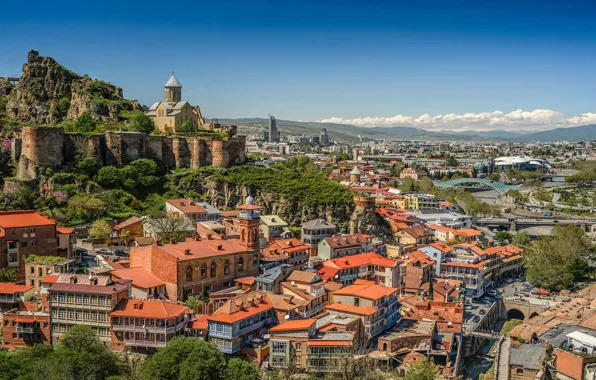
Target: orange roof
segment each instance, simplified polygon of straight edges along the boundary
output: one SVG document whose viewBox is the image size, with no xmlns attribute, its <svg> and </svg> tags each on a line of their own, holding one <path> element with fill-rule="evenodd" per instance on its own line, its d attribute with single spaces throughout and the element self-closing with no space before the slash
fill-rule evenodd
<svg viewBox="0 0 596 380">
<path fill-rule="evenodd" d="M 125 299 L 119 303 L 111 314 L 113 316 L 137 317 L 144 318 L 169 318 L 179 316 L 185 313 L 190 309 L 186 306 L 161 300 L 145 300 Z"/>
<path fill-rule="evenodd" d="M 188 322 L 187 328 L 191 329 L 206 330 L 208 329 L 208 316 L 206 315 L 199 315 L 194 319 Z"/>
<path fill-rule="evenodd" d="M 341 269 L 329 266 L 324 266 L 317 272 L 319 275 L 323 280 L 324 281 L 328 281 L 332 279 L 336 275 L 337 275 L 340 270 Z"/>
<path fill-rule="evenodd" d="M 190 199 L 173 199 L 165 201 L 175 207 L 181 211 L 186 214 L 191 213 L 207 213 L 207 210 L 197 204 L 194 200 Z"/>
<path fill-rule="evenodd" d="M 410 227 L 400 231 L 406 233 L 411 236 L 415 238 L 418 238 L 426 236 L 432 236 L 431 232 L 425 228 L 421 226 L 418 226 L 414 227 Z"/>
<path fill-rule="evenodd" d="M 441 252 L 448 253 L 452 251 L 453 249 L 454 248 L 446 244 L 439 242 L 434 242 L 427 245 L 435 248 L 441 251 Z"/>
<path fill-rule="evenodd" d="M 233 323 L 252 316 L 259 313 L 272 309 L 273 307 L 265 292 L 258 290 L 249 292 L 234 298 L 230 299 L 223 305 L 212 315 L 208 317 L 208 321 L 215 321 L 227 323 Z"/>
<path fill-rule="evenodd" d="M 41 283 L 49 284 L 53 284 L 56 283 L 59 277 L 59 275 L 49 275 L 47 276 L 41 280 Z"/>
<path fill-rule="evenodd" d="M 338 290 L 335 293 L 335 295 L 344 295 L 351 296 L 373 300 L 379 299 L 383 297 L 389 296 L 397 292 L 399 290 L 394 288 L 382 286 L 375 283 L 371 281 L 361 280 L 358 279 L 351 285 Z"/>
<path fill-rule="evenodd" d="M 434 224 L 429 224 L 428 227 L 429 228 L 440 231 L 445 232 L 450 232 L 454 230 L 451 228 L 440 225 Z"/>
<path fill-rule="evenodd" d="M 56 229 L 58 233 L 63 234 L 72 234 L 74 232 L 74 228 L 63 227 L 59 227 Z"/>
<path fill-rule="evenodd" d="M 16 284 L 13 282 L 2 282 L 4 283 L 0 283 L 0 294 L 10 294 L 25 293 L 30 290 L 34 289 L 34 286 L 26 285 L 20 285 Z"/>
<path fill-rule="evenodd" d="M 268 245 L 269 246 L 263 249 L 264 252 L 271 251 L 280 250 L 281 252 L 288 253 L 297 252 L 310 249 L 310 247 L 298 239 L 294 238 L 287 239 L 283 239 L 275 240 Z"/>
<path fill-rule="evenodd" d="M 34 226 L 47 226 L 54 225 L 57 223 L 55 221 L 44 216 L 34 211 L 28 210 L 23 211 L 0 211 L 0 227 L 5 228 L 36 227 Z"/>
<path fill-rule="evenodd" d="M 360 245 L 366 242 L 373 237 L 372 235 L 362 234 L 352 234 L 354 235 L 336 236 L 323 238 L 330 247 L 334 248 L 338 248 L 346 246 L 353 246 Z"/>
<path fill-rule="evenodd" d="M 139 288 L 143 288 L 147 289 L 165 285 L 165 282 L 161 280 L 155 276 L 149 271 L 142 267 L 135 267 L 133 268 L 128 268 L 115 270 L 111 272 L 112 276 L 121 279 L 132 280 L 132 285 Z"/>
<path fill-rule="evenodd" d="M 324 267 L 329 267 L 329 266 L 338 268 L 343 269 L 353 268 L 368 265 L 374 265 L 388 267 L 394 267 L 397 265 L 397 261 L 392 259 L 386 258 L 383 257 L 374 252 L 368 252 L 334 259 L 326 260 L 322 263 Z"/>
<path fill-rule="evenodd" d="M 240 239 L 230 239 L 214 240 L 204 239 L 202 240 L 195 240 L 177 243 L 175 244 L 165 244 L 161 246 L 155 246 L 155 248 L 164 252 L 180 260 L 192 260 L 198 258 L 202 258 L 220 256 L 251 251 L 240 244 Z"/>
<path fill-rule="evenodd" d="M 482 232 L 475 229 L 463 228 L 459 228 L 461 229 L 455 229 L 453 230 L 454 234 L 468 237 L 479 236 L 483 235 Z"/>
<path fill-rule="evenodd" d="M 271 332 L 294 331 L 307 330 L 316 323 L 316 319 L 312 318 L 311 319 L 295 320 L 290 320 L 288 321 L 273 327 L 268 330 Z"/>
<path fill-rule="evenodd" d="M 254 276 L 246 276 L 244 277 L 235 278 L 234 280 L 237 284 L 238 283 L 251 286 L 255 283 L 256 280 Z"/>
<path fill-rule="evenodd" d="M 353 345 L 353 341 L 340 340 L 326 340 L 318 339 L 316 340 L 308 340 L 307 342 L 307 346 L 351 346 Z"/>
<path fill-rule="evenodd" d="M 365 315 L 369 316 L 374 314 L 378 311 L 372 307 L 362 307 L 350 305 L 343 304 L 339 302 L 334 303 L 326 306 L 326 310 L 333 310 L 352 314 Z"/>
<path fill-rule="evenodd" d="M 141 218 L 134 216 L 125 220 L 113 227 L 113 229 L 117 231 L 121 229 L 125 228 L 137 223 L 141 222 L 142 220 Z"/>
</svg>

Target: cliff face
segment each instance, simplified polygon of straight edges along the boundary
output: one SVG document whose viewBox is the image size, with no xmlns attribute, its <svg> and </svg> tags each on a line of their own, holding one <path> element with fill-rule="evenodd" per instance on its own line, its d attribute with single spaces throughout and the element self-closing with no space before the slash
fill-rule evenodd
<svg viewBox="0 0 596 380">
<path fill-rule="evenodd" d="M 249 194 L 253 196 L 257 204 L 263 207 L 262 214 L 274 214 L 280 216 L 291 225 L 298 226 L 312 219 L 321 218 L 338 226 L 339 232 L 346 233 L 367 233 L 383 238 L 388 242 L 392 240 L 391 230 L 373 210 L 364 209 L 353 204 L 333 203 L 315 206 L 309 206 L 298 201 L 290 200 L 282 195 L 253 186 L 241 186 L 227 182 L 216 181 L 208 176 L 202 176 L 195 179 L 192 183 L 188 183 L 180 190 L 196 192 L 205 196 L 214 207 L 221 209 L 232 209 L 242 205 Z"/>
<path fill-rule="evenodd" d="M 41 57 L 37 51 L 31 50 L 28 55 L 28 61 L 23 66 L 22 75 L 17 85 L 10 92 L 6 106 L 6 112 L 8 120 L 46 124 L 56 124 L 67 118 L 77 118 L 87 111 L 96 121 L 118 121 L 120 111 L 140 108 L 138 103 L 124 99 L 121 88 L 106 82 L 92 79 L 86 76 L 81 76 L 67 69 L 50 57 Z M 4 86 L 0 85 L 0 95 Z"/>
</svg>

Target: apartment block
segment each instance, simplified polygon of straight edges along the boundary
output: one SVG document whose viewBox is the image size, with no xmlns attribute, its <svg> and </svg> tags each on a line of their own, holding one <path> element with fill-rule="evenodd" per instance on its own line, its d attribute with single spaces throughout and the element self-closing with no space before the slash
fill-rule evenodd
<svg viewBox="0 0 596 380">
<path fill-rule="evenodd" d="M 183 305 L 160 300 L 145 300 L 123 299 L 111 313 L 112 347 L 113 351 L 135 350 L 154 351 L 161 347 L 165 347 L 174 337 L 184 335 L 185 328 L 189 323 L 188 312 L 189 308 Z"/>
<path fill-rule="evenodd" d="M 37 344 L 50 344 L 51 339 L 50 332 L 50 319 L 48 313 L 39 311 L 26 311 L 13 309 L 2 314 L 2 344 L 5 349 L 13 350 Z"/>
<path fill-rule="evenodd" d="M 348 286 L 358 279 L 370 280 L 384 286 L 399 288 L 403 287 L 403 282 L 405 278 L 405 270 L 400 266 L 401 262 L 396 260 L 383 257 L 373 252 L 368 252 L 351 256 L 328 260 L 323 261 L 319 273 L 325 281 L 334 281 Z"/>
<path fill-rule="evenodd" d="M 53 285 L 48 289 L 51 318 L 52 344 L 57 344 L 63 334 L 67 332 L 75 325 L 87 325 L 93 328 L 101 341 L 108 345 L 112 344 L 110 314 L 120 301 L 129 297 L 130 287 L 130 281 L 115 282 L 108 276 L 98 276 L 67 274 L 60 274 Z"/>
</svg>

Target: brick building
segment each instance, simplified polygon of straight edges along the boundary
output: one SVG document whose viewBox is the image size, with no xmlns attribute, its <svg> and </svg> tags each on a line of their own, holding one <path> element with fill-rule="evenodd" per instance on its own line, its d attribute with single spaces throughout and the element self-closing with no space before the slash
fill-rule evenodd
<svg viewBox="0 0 596 380">
<path fill-rule="evenodd" d="M 32 299 L 34 295 L 34 286 L 16 284 L 12 282 L 4 282 L 0 284 L 0 310 L 9 310 L 15 308 L 19 308 L 19 305 L 23 303 Z"/>
<path fill-rule="evenodd" d="M 111 344 L 111 329 L 110 313 L 122 299 L 128 299 L 130 288 L 130 281 L 124 282 L 113 282 L 109 276 L 96 276 L 69 274 L 60 274 L 49 290 L 49 302 L 51 313 L 52 344 L 59 343 L 61 335 L 69 331 L 72 326 L 83 324 L 93 328 L 101 341 L 107 344 Z"/>
<path fill-rule="evenodd" d="M 51 274 L 58 274 L 71 272 L 74 267 L 75 261 L 74 259 L 66 259 L 62 257 L 54 256 L 44 256 L 30 255 L 25 261 L 25 283 L 35 287 L 35 293 L 39 293 L 41 288 L 41 281 L 47 276 Z"/>
<path fill-rule="evenodd" d="M 189 295 L 214 292 L 233 286 L 235 277 L 254 276 L 259 273 L 259 228 L 260 224 L 258 211 L 259 207 L 253 204 L 241 205 L 241 211 L 238 217 L 240 238 L 224 239 L 218 236 L 210 235 L 206 238 L 197 237 L 193 240 L 188 240 L 184 242 L 133 248 L 130 254 L 130 268 L 142 267 L 158 279 L 165 283 L 165 296 L 172 301 L 185 300 Z"/>
<path fill-rule="evenodd" d="M 33 211 L 0 211 L 0 268 L 16 269 L 17 281 L 25 280 L 25 258 L 33 254 L 40 256 L 53 256 L 62 255 L 68 259 L 72 252 L 72 230 L 68 229 L 57 231 L 56 222 Z M 65 235 L 61 240 L 60 235 Z"/>
<path fill-rule="evenodd" d="M 133 350 L 143 349 L 149 351 L 154 351 L 158 348 L 166 346 L 173 338 L 184 334 L 184 330 L 190 321 L 187 315 L 189 308 L 183 305 L 160 300 L 143 300 L 123 299 L 111 313 L 111 323 L 112 351 L 123 351 L 127 348 Z"/>
<path fill-rule="evenodd" d="M 16 309 L 11 310 L 2 314 L 2 341 L 3 347 L 8 349 L 13 350 L 37 344 L 50 344 L 51 340 L 50 331 L 50 323 L 49 314 L 45 312 L 35 311 L 24 311 Z"/>
</svg>

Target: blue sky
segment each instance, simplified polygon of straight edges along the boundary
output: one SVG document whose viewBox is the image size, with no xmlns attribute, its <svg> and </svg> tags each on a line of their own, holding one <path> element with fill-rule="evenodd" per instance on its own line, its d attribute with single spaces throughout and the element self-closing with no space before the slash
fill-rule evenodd
<svg viewBox="0 0 596 380">
<path fill-rule="evenodd" d="M 272 112 L 281 119 L 349 122 L 365 126 L 412 125 L 430 129 L 543 129 L 596 122 L 596 29 L 594 25 L 596 6 L 592 1 L 505 0 L 495 1 L 303 1 L 199 1 L 189 2 L 113 1 L 100 2 L 9 2 L 0 14 L 0 75 L 18 75 L 29 49 L 35 49 L 79 73 L 107 80 L 124 88 L 125 96 L 149 104 L 163 97 L 163 86 L 173 69 L 183 86 L 183 98 L 200 105 L 206 117 L 263 117 Z"/>
</svg>

